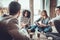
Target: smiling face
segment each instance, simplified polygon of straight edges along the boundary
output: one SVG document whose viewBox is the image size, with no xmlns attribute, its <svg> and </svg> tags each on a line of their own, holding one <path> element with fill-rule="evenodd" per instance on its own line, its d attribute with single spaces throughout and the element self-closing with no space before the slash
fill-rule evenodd
<svg viewBox="0 0 60 40">
<path fill-rule="evenodd" d="M 42 18 L 46 17 L 46 16 L 45 12 L 42 12 L 41 14 Z"/>
<path fill-rule="evenodd" d="M 48 16 L 46 10 L 43 10 L 41 13 L 42 18 L 47 18 Z"/>
<path fill-rule="evenodd" d="M 45 12 L 42 12 L 41 15 L 44 16 L 45 16 Z"/>
<path fill-rule="evenodd" d="M 56 7 L 55 12 L 58 16 L 60 13 L 60 9 L 58 8 L 57 9 Z"/>
<path fill-rule="evenodd" d="M 26 11 L 24 15 L 25 15 L 26 18 L 28 16 Z"/>
</svg>

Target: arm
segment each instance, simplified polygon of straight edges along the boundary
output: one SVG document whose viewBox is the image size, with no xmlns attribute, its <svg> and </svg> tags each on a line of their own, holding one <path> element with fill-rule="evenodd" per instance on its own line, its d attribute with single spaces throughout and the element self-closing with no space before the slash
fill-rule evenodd
<svg viewBox="0 0 60 40">
<path fill-rule="evenodd" d="M 58 16 L 54 18 L 49 21 L 49 23 L 55 24 L 54 23 L 55 20 L 60 20 L 60 16 Z"/>
<path fill-rule="evenodd" d="M 24 17 L 21 17 L 20 25 L 22 28 L 25 27 L 26 23 L 24 23 Z"/>
<path fill-rule="evenodd" d="M 35 21 L 38 22 L 42 19 L 40 17 L 38 20 Z"/>
<path fill-rule="evenodd" d="M 57 17 L 54 18 L 50 20 L 49 20 L 48 24 L 49 22 L 49 25 L 54 26 L 54 21 L 57 20 Z"/>
<path fill-rule="evenodd" d="M 41 22 L 40 25 L 44 27 L 45 27 L 49 25 L 48 22 L 50 19 L 49 17 L 47 18 L 44 20 L 43 19 L 44 23 Z"/>
<path fill-rule="evenodd" d="M 39 19 L 34 22 L 36 25 L 40 25 L 39 22 L 41 19 L 40 17 Z"/>
</svg>

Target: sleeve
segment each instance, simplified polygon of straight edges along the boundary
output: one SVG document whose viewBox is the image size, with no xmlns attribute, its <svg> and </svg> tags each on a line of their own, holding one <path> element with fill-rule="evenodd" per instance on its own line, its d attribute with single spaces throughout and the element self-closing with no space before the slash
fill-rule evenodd
<svg viewBox="0 0 60 40">
<path fill-rule="evenodd" d="M 59 20 L 59 17 L 56 17 L 52 19 L 48 22 L 53 22 L 53 24 L 55 20 Z"/>
<path fill-rule="evenodd" d="M 29 20 L 29 25 L 31 25 L 31 17 Z"/>
<path fill-rule="evenodd" d="M 23 22 L 23 17 L 21 17 L 21 21 L 19 22 Z"/>
<path fill-rule="evenodd" d="M 23 34 L 22 34 L 18 31 L 19 29 L 17 23 L 17 21 L 15 19 L 14 21 L 10 21 L 8 24 L 8 32 L 14 39 L 15 40 L 30 40 L 30 38 L 29 38 Z"/>
<path fill-rule="evenodd" d="M 48 24 L 49 23 L 50 17 L 48 17 L 46 24 Z"/>
<path fill-rule="evenodd" d="M 36 22 L 38 22 L 42 19 L 40 17 Z"/>
</svg>

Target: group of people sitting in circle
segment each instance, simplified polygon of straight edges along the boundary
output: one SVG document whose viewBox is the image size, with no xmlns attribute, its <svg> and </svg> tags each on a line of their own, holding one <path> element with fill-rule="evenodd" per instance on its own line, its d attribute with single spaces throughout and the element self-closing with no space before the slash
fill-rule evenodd
<svg viewBox="0 0 60 40">
<path fill-rule="evenodd" d="M 9 4 L 9 15 L 4 15 L 1 17 L 1 19 L 0 19 L 0 40 L 33 40 L 26 36 L 26 35 L 24 35 L 25 33 L 21 33 L 21 32 L 19 32 L 21 29 L 25 29 L 28 32 L 30 31 L 30 32 L 35 32 L 36 30 L 40 32 L 42 32 L 43 31 L 44 33 L 46 33 L 46 36 L 52 36 L 53 38 L 56 38 L 57 37 L 58 38 L 60 36 L 59 33 L 60 33 L 60 29 L 59 28 L 60 28 L 60 26 L 59 25 L 60 23 L 59 23 L 60 21 L 59 21 L 60 20 L 60 6 L 56 7 L 55 11 L 56 11 L 57 16 L 54 18 L 51 19 L 47 14 L 47 11 L 46 10 L 43 10 L 41 11 L 40 18 L 38 20 L 34 22 L 35 23 L 35 25 L 31 25 L 31 12 L 29 10 L 25 10 L 22 12 L 22 17 L 21 17 L 20 26 L 23 27 L 20 29 L 18 26 L 18 18 L 20 15 L 21 6 L 18 2 L 14 1 Z M 59 33 L 52 33 L 52 26 L 51 25 L 57 25 L 56 28 Z M 51 34 L 51 35 L 47 35 L 47 34 Z M 30 29 L 29 31 L 27 30 Z M 53 37 L 52 35 L 54 35 Z M 57 25 L 58 24 L 58 25 Z M 27 33 L 28 34 L 28 33 Z M 57 35 L 56 34 L 57 34 Z"/>
<path fill-rule="evenodd" d="M 52 30 L 52 29 L 48 22 L 49 22 L 50 18 L 47 14 L 47 11 L 45 10 L 42 11 L 39 19 L 36 20 L 38 21 L 33 22 L 36 24 L 34 25 L 30 25 L 31 23 L 30 14 L 32 13 L 28 10 L 24 10 L 23 12 L 23 16 L 21 18 L 21 25 L 24 29 L 25 27 L 27 31 L 29 28 L 31 32 L 35 32 L 35 29 L 37 29 L 37 31 L 42 32 L 42 31 L 46 33 L 47 32 L 51 32 Z"/>
</svg>

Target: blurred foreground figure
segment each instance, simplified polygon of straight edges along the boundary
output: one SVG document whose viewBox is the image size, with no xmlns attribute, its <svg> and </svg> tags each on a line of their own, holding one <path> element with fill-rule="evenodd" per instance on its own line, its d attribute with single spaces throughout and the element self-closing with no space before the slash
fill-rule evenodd
<svg viewBox="0 0 60 40">
<path fill-rule="evenodd" d="M 18 26 L 18 22 L 17 18 L 19 17 L 20 13 L 21 6 L 18 2 L 14 1 L 10 3 L 9 6 L 9 14 L 10 15 L 1 17 L 0 22 L 0 40 L 31 40 L 23 34 L 22 34 L 17 30 L 19 30 Z"/>
</svg>

